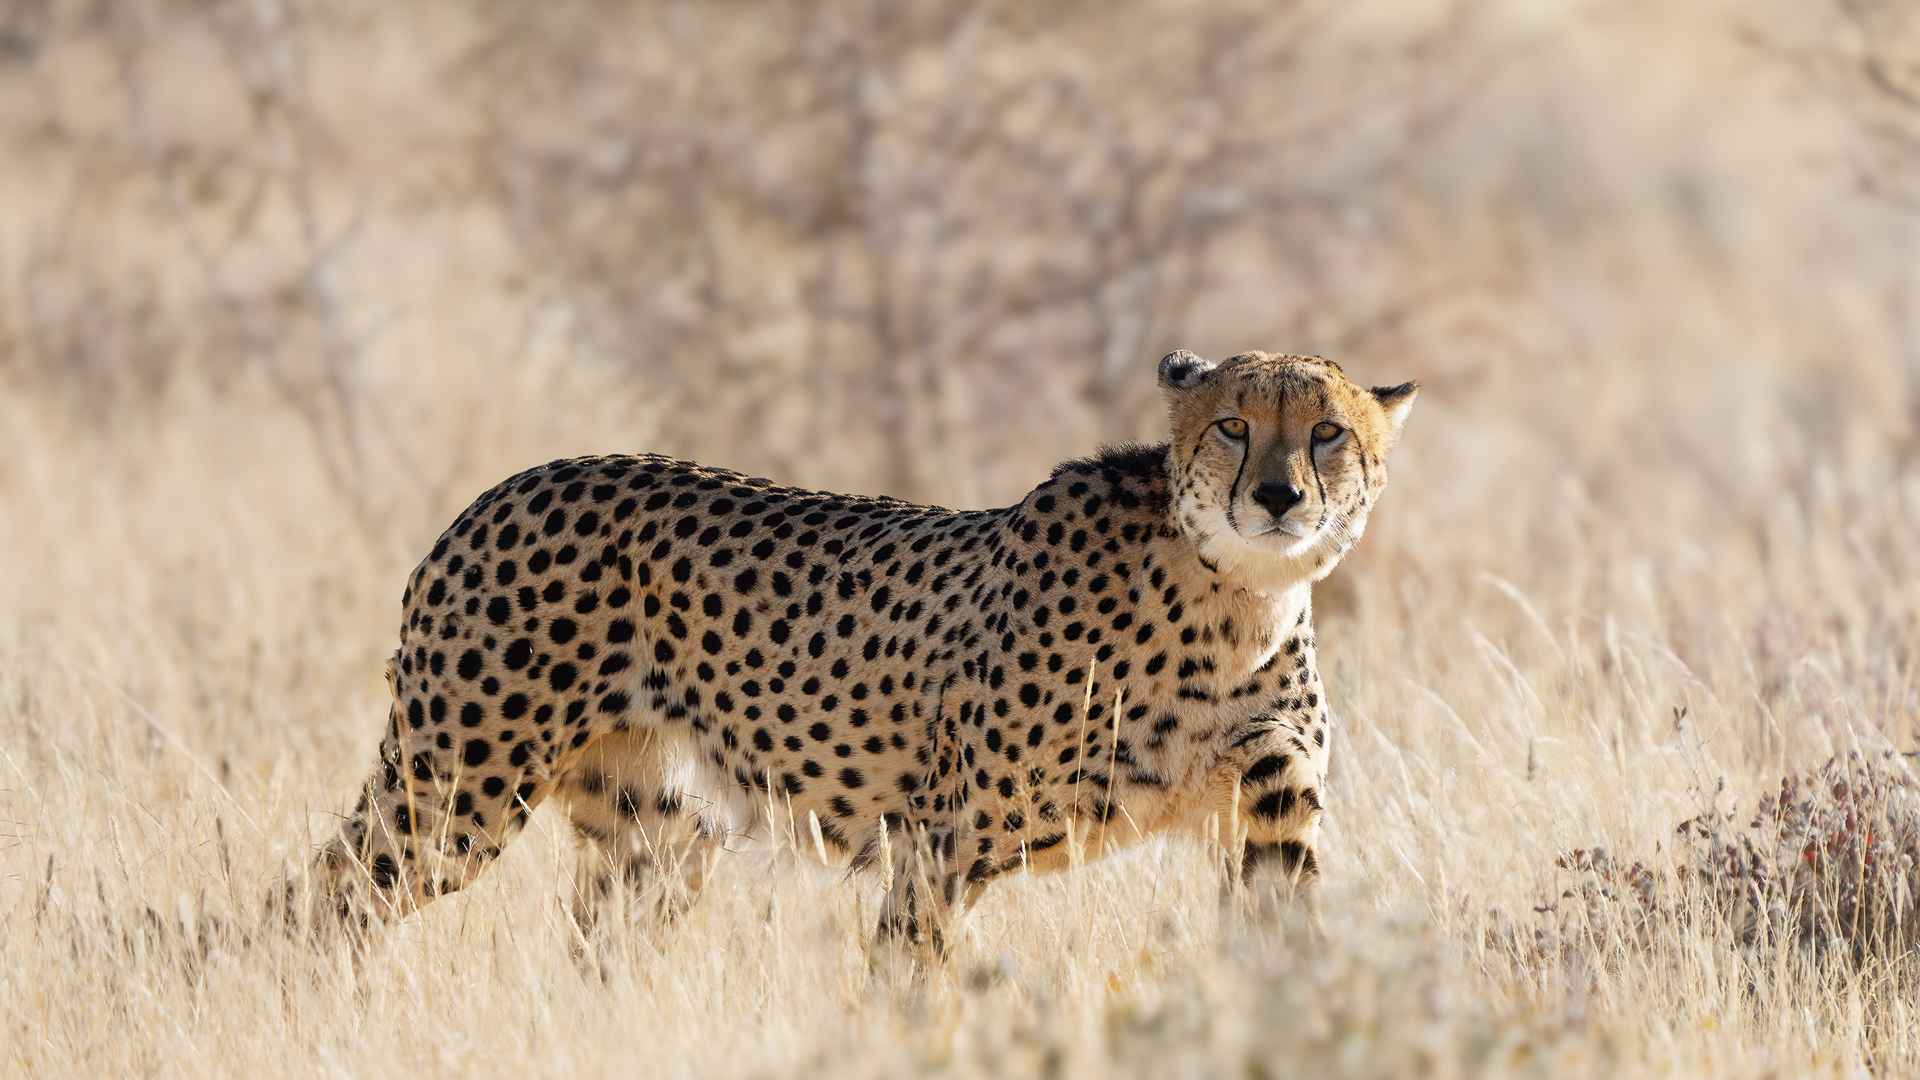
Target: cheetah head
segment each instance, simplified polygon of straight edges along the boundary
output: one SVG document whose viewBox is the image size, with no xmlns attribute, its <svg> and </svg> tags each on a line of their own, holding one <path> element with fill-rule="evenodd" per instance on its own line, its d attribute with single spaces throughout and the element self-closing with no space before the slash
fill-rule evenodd
<svg viewBox="0 0 1920 1080">
<path fill-rule="evenodd" d="M 1386 458 L 1398 438 L 1419 387 L 1416 382 L 1368 390 L 1351 383 L 1335 363 L 1313 357 L 1248 353 L 1214 364 L 1184 350 L 1161 359 L 1159 382 L 1169 406 L 1172 438 L 1169 460 L 1172 508 L 1179 527 L 1210 567 L 1242 587 L 1258 592 L 1278 591 L 1326 576 L 1359 538 L 1387 479 Z"/>
</svg>

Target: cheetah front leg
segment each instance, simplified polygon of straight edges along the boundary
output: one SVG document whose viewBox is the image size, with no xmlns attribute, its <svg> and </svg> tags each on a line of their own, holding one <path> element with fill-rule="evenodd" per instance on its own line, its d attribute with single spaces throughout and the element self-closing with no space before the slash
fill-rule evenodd
<svg viewBox="0 0 1920 1080">
<path fill-rule="evenodd" d="M 1245 765 L 1223 770 L 1226 778 L 1236 789 L 1232 815 L 1245 839 L 1237 865 L 1229 868 L 1238 878 L 1229 885 L 1244 888 L 1256 922 L 1274 925 L 1292 903 L 1300 905 L 1315 936 L 1324 936 L 1317 852 L 1325 776 L 1325 752 L 1302 727 L 1283 721 L 1268 721 L 1264 729 L 1243 746 Z"/>
</svg>

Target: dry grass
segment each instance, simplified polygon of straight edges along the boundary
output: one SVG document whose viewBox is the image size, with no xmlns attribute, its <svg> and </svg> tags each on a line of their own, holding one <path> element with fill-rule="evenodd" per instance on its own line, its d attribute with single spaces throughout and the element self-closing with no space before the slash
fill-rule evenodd
<svg viewBox="0 0 1920 1080">
<path fill-rule="evenodd" d="M 543 21 L 509 5 L 0 6 L 0 951 L 0 1075 L 1708 1075 L 1920 1073 L 1912 772 L 1920 684 L 1920 478 L 1914 450 L 1920 325 L 1908 183 L 1905 24 L 1831 20 L 1800 5 L 1295 5 L 1277 38 L 1232 3 L 1138 3 L 1147 45 L 1087 4 L 968 22 L 941 5 L 879 30 L 852 4 L 814 4 L 821 51 L 790 50 L 696 4 L 619 16 L 582 1 Z M 950 973 L 921 987 L 873 974 L 867 950 L 879 889 L 787 850 L 733 856 L 683 925 L 624 927 L 598 966 L 575 963 L 562 903 L 569 852 L 546 811 L 480 885 L 404 924 L 360 961 L 275 938 L 182 951 L 176 930 L 251 921 L 267 883 L 329 829 L 372 758 L 402 576 L 466 499 L 518 467 L 568 453 L 657 449 L 804 482 L 987 506 L 1015 499 L 1061 457 L 1155 430 L 1151 361 L 1171 347 L 1324 350 L 1361 380 L 1426 382 L 1373 532 L 1320 594 L 1321 644 L 1336 720 L 1327 830 L 1328 943 L 1222 925 L 1206 850 L 1169 841 L 1065 875 L 997 884 L 972 918 Z M 985 195 L 884 183 L 885 152 L 851 175 L 780 158 L 832 146 L 847 99 L 789 91 L 817 62 L 907 88 L 867 118 L 910 161 L 934 148 Z M 1223 179 L 1175 153 L 1150 169 L 1123 154 L 1175 138 L 1178 103 L 1230 106 L 1249 167 L 1282 177 L 1225 224 L 1192 229 L 1154 209 Z M 1028 124 L 1065 100 L 1106 106 L 1125 137 L 1089 125 L 1040 142 L 1067 163 L 1060 192 L 985 168 L 1036 149 Z M 1272 69 L 1152 82 L 1154 40 L 1173 50 L 1240 47 Z M 940 93 L 962 55 L 994 93 L 1054 85 L 1037 112 L 968 112 Z M 945 221 L 943 267 L 991 267 L 969 293 L 873 229 Z M 604 142 L 624 118 L 657 142 L 710 154 L 631 167 Z M 1115 205 L 1138 211 L 1104 249 L 1071 243 Z M 705 168 L 723 197 L 710 218 L 683 216 Z M 610 26 L 640 42 L 623 68 L 593 50 Z M 981 138 L 914 143 L 956 116 Z M 1136 203 L 1102 184 L 1139 175 Z M 1877 80 L 1860 47 L 1894 58 Z"/>
</svg>

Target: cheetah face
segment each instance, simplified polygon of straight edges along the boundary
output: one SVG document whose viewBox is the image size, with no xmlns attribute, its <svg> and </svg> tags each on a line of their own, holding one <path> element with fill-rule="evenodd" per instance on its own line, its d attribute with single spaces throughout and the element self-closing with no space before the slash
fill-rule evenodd
<svg viewBox="0 0 1920 1080">
<path fill-rule="evenodd" d="M 1365 390 L 1352 384 L 1336 364 L 1314 357 L 1244 354 L 1215 365 L 1183 350 L 1161 360 L 1159 381 L 1169 406 L 1173 437 L 1169 461 L 1176 519 L 1204 561 L 1241 586 L 1259 592 L 1278 591 L 1325 576 L 1359 537 L 1386 481 L 1386 458 L 1400 434 L 1419 384 Z"/>
</svg>

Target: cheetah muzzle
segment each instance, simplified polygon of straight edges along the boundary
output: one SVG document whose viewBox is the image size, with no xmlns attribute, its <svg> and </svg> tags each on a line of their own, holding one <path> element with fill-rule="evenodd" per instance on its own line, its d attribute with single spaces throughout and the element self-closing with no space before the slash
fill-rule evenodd
<svg viewBox="0 0 1920 1080">
<path fill-rule="evenodd" d="M 718 850 L 785 832 L 854 866 L 891 868 L 881 930 L 936 950 L 988 882 L 1014 869 L 1054 870 L 1167 831 L 1207 831 L 1230 842 L 1234 877 L 1269 896 L 1314 895 L 1329 721 L 1312 631 L 1309 589 L 1360 539 L 1418 384 L 1363 390 L 1321 358 L 1244 354 L 1215 365 L 1182 351 L 1159 364 L 1172 441 L 1114 448 L 1062 466 L 1014 507 L 960 512 L 888 499 L 816 493 L 654 455 L 563 459 L 515 476 L 480 496 L 437 541 L 404 590 L 401 646 L 388 667 L 393 703 L 376 770 L 310 876 L 317 911 L 358 924 L 400 916 L 469 884 L 548 798 L 560 801 L 581 837 L 593 884 L 658 881 L 670 907 L 690 899 Z"/>
</svg>

